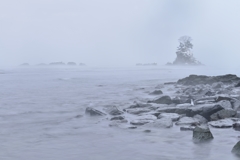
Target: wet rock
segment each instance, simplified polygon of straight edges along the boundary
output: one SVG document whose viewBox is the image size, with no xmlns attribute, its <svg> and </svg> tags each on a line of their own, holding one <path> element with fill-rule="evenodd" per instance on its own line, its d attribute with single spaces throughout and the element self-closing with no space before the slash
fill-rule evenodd
<svg viewBox="0 0 240 160">
<path fill-rule="evenodd" d="M 235 131 L 240 131 L 240 122 L 235 122 L 237 123 L 233 123 L 232 128 L 233 126 L 233 129 L 237 130 Z"/>
<path fill-rule="evenodd" d="M 122 116 L 115 116 L 117 117 L 113 117 L 109 120 L 113 121 L 116 120 L 123 120 L 125 118 Z"/>
<path fill-rule="evenodd" d="M 152 105 L 150 104 L 137 103 L 135 104 L 130 106 L 129 109 L 134 108 L 143 108 L 152 107 Z"/>
<path fill-rule="evenodd" d="M 160 90 L 156 90 L 152 92 L 151 91 L 150 95 L 160 95 L 164 93 Z"/>
<path fill-rule="evenodd" d="M 158 118 L 156 116 L 149 114 L 150 115 L 145 114 L 147 115 L 141 115 L 136 117 L 137 119 L 144 120 L 155 120 Z"/>
<path fill-rule="evenodd" d="M 195 126 L 183 126 L 179 128 L 181 129 L 179 130 L 184 131 L 193 131 L 195 128 Z"/>
<path fill-rule="evenodd" d="M 164 85 L 173 85 L 177 83 L 178 82 L 168 82 L 164 83 Z"/>
<path fill-rule="evenodd" d="M 210 120 L 210 116 L 215 113 L 223 109 L 223 107 L 221 105 L 217 104 L 205 104 L 203 105 L 198 105 L 192 108 L 191 109 L 191 110 L 187 116 L 192 117 L 197 114 L 201 115 L 202 116 L 208 120 L 209 122 Z"/>
<path fill-rule="evenodd" d="M 151 101 L 147 102 L 149 103 L 153 103 L 162 104 L 171 104 L 172 102 L 171 98 L 168 96 L 163 96 L 155 100 Z"/>
<path fill-rule="evenodd" d="M 176 97 L 172 99 L 172 103 L 178 104 L 182 104 L 189 103 L 190 104 L 191 103 L 191 99 L 189 97 L 179 96 L 180 97 Z"/>
<path fill-rule="evenodd" d="M 87 107 L 85 111 L 85 114 L 91 116 L 105 116 L 106 114 L 100 111 L 90 107 Z"/>
<path fill-rule="evenodd" d="M 150 130 L 144 130 L 145 133 L 150 133 L 152 131 Z"/>
<path fill-rule="evenodd" d="M 135 125 L 143 125 L 148 123 L 155 122 L 152 120 L 145 120 L 141 119 L 143 120 L 140 119 L 138 120 L 134 120 L 130 121 L 130 124 Z"/>
<path fill-rule="evenodd" d="M 231 105 L 230 101 L 226 100 L 221 100 L 223 101 L 219 101 L 218 104 L 220 105 L 225 109 L 232 109 L 232 105 Z"/>
<path fill-rule="evenodd" d="M 183 117 L 179 119 L 180 120 L 175 123 L 177 125 L 194 125 L 192 126 L 200 125 L 200 123 L 197 119 L 190 117 Z"/>
<path fill-rule="evenodd" d="M 202 142 L 212 140 L 214 138 L 208 126 L 207 125 L 204 125 L 200 126 L 195 127 L 194 131 L 193 129 L 193 141 L 196 142 Z"/>
<path fill-rule="evenodd" d="M 178 80 L 177 84 L 188 85 L 195 85 L 204 84 L 208 84 L 212 85 L 212 84 L 217 82 L 221 82 L 225 84 L 230 84 L 235 82 L 235 83 L 240 81 L 240 78 L 235 75 L 227 74 L 229 75 L 216 76 L 212 76 L 196 75 L 191 75 L 188 77 Z"/>
<path fill-rule="evenodd" d="M 207 119 L 202 116 L 197 114 L 197 116 L 196 114 L 193 118 L 199 121 L 200 124 L 205 124 L 209 121 Z"/>
<path fill-rule="evenodd" d="M 124 112 L 119 110 L 116 106 L 110 106 L 106 108 L 105 109 L 105 110 L 108 114 L 113 115 L 120 115 L 124 113 Z"/>
<path fill-rule="evenodd" d="M 130 127 L 127 128 L 129 129 L 136 129 L 138 127 L 134 126 L 130 126 Z"/>
<path fill-rule="evenodd" d="M 173 113 L 160 113 L 160 116 L 159 114 L 158 119 L 165 118 L 170 118 L 174 123 L 174 121 L 178 121 L 181 116 L 179 114 Z"/>
<path fill-rule="evenodd" d="M 240 141 L 236 144 L 235 145 L 232 150 L 231 152 L 236 155 L 239 156 L 240 156 Z"/>
<path fill-rule="evenodd" d="M 240 87 L 240 82 L 239 82 L 234 86 L 236 87 Z"/>
<path fill-rule="evenodd" d="M 216 120 L 228 118 L 236 116 L 237 112 L 231 109 L 224 109 L 222 110 L 221 110 L 215 113 L 210 116 L 211 120 L 214 121 Z"/>
<path fill-rule="evenodd" d="M 145 125 L 144 126 L 144 127 L 157 128 L 171 128 L 173 125 L 173 123 L 171 119 L 169 118 L 162 118 L 160 119 L 159 119 L 151 123 L 149 123 Z"/>
<path fill-rule="evenodd" d="M 160 84 L 155 87 L 156 89 L 160 89 L 164 88 L 164 85 L 162 84 Z"/>
<path fill-rule="evenodd" d="M 208 122 L 209 125 L 216 128 L 231 128 L 234 122 L 232 121 L 234 120 L 228 119 L 223 119 L 221 120 Z"/>
<path fill-rule="evenodd" d="M 212 84 L 212 88 L 214 89 L 218 89 L 223 87 L 224 84 L 221 82 L 216 82 Z"/>
<path fill-rule="evenodd" d="M 128 113 L 138 115 L 142 113 L 150 112 L 152 110 L 145 108 L 135 108 L 133 109 L 126 109 L 126 110 Z"/>
<path fill-rule="evenodd" d="M 192 109 L 186 108 L 172 107 L 168 107 L 170 108 L 160 108 L 156 110 L 157 112 L 164 113 L 170 113 L 185 114 L 190 114 L 191 110 Z"/>
</svg>

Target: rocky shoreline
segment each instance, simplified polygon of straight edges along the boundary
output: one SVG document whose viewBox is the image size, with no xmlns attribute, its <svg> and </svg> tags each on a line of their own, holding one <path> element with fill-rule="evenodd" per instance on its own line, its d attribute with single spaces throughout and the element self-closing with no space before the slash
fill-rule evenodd
<svg viewBox="0 0 240 160">
<path fill-rule="evenodd" d="M 144 132 L 151 132 L 151 129 L 170 128 L 175 125 L 182 131 L 193 131 L 193 142 L 196 143 L 209 141 L 214 139 L 214 135 L 210 131 L 211 127 L 218 128 L 232 128 L 237 131 L 240 131 L 240 78 L 235 75 L 228 74 L 230 75 L 216 76 L 190 75 L 190 76 L 179 80 L 176 82 L 169 82 L 157 86 L 155 90 L 148 94 L 156 97 L 143 103 L 136 102 L 130 106 L 121 110 L 116 106 L 106 106 L 99 110 L 90 107 L 86 107 L 85 114 L 91 116 L 99 116 L 103 117 L 108 121 L 110 127 L 116 127 L 134 129 L 140 127 L 144 129 Z M 232 148 L 232 153 L 240 156 L 240 141 Z"/>
</svg>

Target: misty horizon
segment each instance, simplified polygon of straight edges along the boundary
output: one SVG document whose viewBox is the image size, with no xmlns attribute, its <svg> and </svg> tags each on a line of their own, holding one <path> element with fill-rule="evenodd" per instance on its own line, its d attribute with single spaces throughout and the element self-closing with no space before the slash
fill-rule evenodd
<svg viewBox="0 0 240 160">
<path fill-rule="evenodd" d="M 240 12 L 239 9 L 240 2 L 232 0 L 228 1 L 219 1 L 215 0 L 211 1 L 204 0 L 192 1 L 187 0 L 179 1 L 156 0 L 148 1 L 143 0 L 119 1 L 104 0 L 102 1 L 93 0 L 89 1 L 63 0 L 59 1 L 53 0 L 33 1 L 25 0 L 21 1 L 12 0 L 1 2 L 0 9 L 0 19 L 1 23 L 0 38 L 1 55 L 0 66 L 16 66 L 26 62 L 32 65 L 43 63 L 48 64 L 52 62 L 69 62 L 84 63 L 90 66 L 117 66 L 134 65 L 137 63 L 156 63 L 161 66 L 169 62 L 173 62 L 176 57 L 176 53 L 179 37 L 187 35 L 193 38 L 193 53 L 196 58 L 204 64 L 208 66 L 239 67 L 238 58 L 240 50 L 238 43 L 240 39 L 239 33 L 240 27 L 240 23 L 236 21 Z"/>
</svg>

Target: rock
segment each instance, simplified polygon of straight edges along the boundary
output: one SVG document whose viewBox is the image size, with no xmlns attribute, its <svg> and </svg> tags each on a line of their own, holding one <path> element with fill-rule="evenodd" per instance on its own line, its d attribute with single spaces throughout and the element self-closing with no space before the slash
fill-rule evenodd
<svg viewBox="0 0 240 160">
<path fill-rule="evenodd" d="M 237 123 L 233 123 L 232 128 L 233 126 L 233 129 L 237 130 L 235 131 L 240 131 L 240 122 L 235 122 Z"/>
<path fill-rule="evenodd" d="M 205 124 L 209 121 L 207 119 L 202 116 L 197 114 L 197 116 L 196 114 L 193 118 L 199 121 L 200 124 Z"/>
<path fill-rule="evenodd" d="M 179 104 L 190 104 L 191 103 L 191 99 L 189 97 L 185 97 L 181 96 L 180 97 L 176 97 L 172 99 L 172 103 Z"/>
<path fill-rule="evenodd" d="M 192 126 L 200 125 L 200 123 L 197 119 L 190 117 L 183 117 L 179 119 L 180 120 L 175 123 L 177 125 L 194 125 Z"/>
<path fill-rule="evenodd" d="M 160 84 L 155 87 L 156 89 L 160 89 L 164 88 L 164 84 Z"/>
<path fill-rule="evenodd" d="M 117 117 L 113 117 L 110 119 L 111 121 L 116 120 L 123 120 L 125 118 L 122 116 L 115 116 Z"/>
<path fill-rule="evenodd" d="M 153 103 L 162 104 L 171 104 L 172 102 L 171 98 L 168 96 L 163 96 L 155 100 L 151 101 L 147 102 L 149 103 Z"/>
<path fill-rule="evenodd" d="M 172 85 L 176 84 L 176 82 L 165 82 L 164 85 Z"/>
<path fill-rule="evenodd" d="M 181 116 L 179 114 L 173 113 L 160 113 L 160 116 L 159 114 L 158 119 L 165 118 L 169 118 L 173 121 L 178 121 Z"/>
<path fill-rule="evenodd" d="M 234 86 L 236 87 L 240 87 L 240 82 L 239 82 Z"/>
<path fill-rule="evenodd" d="M 114 116 L 115 115 L 120 115 L 124 113 L 124 112 L 119 110 L 116 106 L 107 106 L 109 107 L 105 108 L 105 111 L 109 114 Z"/>
<path fill-rule="evenodd" d="M 144 130 L 145 133 L 150 133 L 152 131 L 150 130 Z"/>
<path fill-rule="evenodd" d="M 120 127 L 122 123 L 126 123 L 129 121 L 125 120 L 114 120 L 116 121 L 111 121 L 109 124 L 110 127 Z"/>
<path fill-rule="evenodd" d="M 210 116 L 211 120 L 214 121 L 216 120 L 228 118 L 236 116 L 237 112 L 231 109 L 224 109 L 222 110 L 221 110 L 215 113 Z"/>
<path fill-rule="evenodd" d="M 179 104 L 175 107 L 180 108 L 189 108 L 193 107 L 193 105 L 189 103 L 182 103 L 184 104 Z"/>
<path fill-rule="evenodd" d="M 240 156 L 240 141 L 236 144 L 235 145 L 232 150 L 231 152 L 236 155 L 239 156 Z"/>
<path fill-rule="evenodd" d="M 212 126 L 212 127 L 219 128 L 231 128 L 234 122 L 232 121 L 234 120 L 228 119 L 223 119 L 221 120 L 208 122 L 208 124 Z"/>
<path fill-rule="evenodd" d="M 149 112 L 152 110 L 145 108 L 135 108 L 133 109 L 126 109 L 126 110 L 128 113 L 137 115 L 143 113 Z"/>
<path fill-rule="evenodd" d="M 210 116 L 215 113 L 223 109 L 223 107 L 221 105 L 217 104 L 206 104 L 202 105 L 198 105 L 190 109 L 192 110 L 187 114 L 186 115 L 190 117 L 192 117 L 197 114 L 201 115 L 202 116 L 208 120 L 209 122 L 210 120 Z"/>
<path fill-rule="evenodd" d="M 186 114 L 190 115 L 191 109 L 187 108 L 172 107 L 168 107 L 170 108 L 161 108 L 157 109 L 157 112 L 166 113 L 173 113 L 182 114 Z"/>
<path fill-rule="evenodd" d="M 193 131 L 195 128 L 195 126 L 183 126 L 179 128 L 181 129 L 179 130 L 184 131 Z"/>
<path fill-rule="evenodd" d="M 87 64 L 81 63 L 79 63 L 79 66 L 85 66 Z"/>
<path fill-rule="evenodd" d="M 135 117 L 139 120 L 155 120 L 158 118 L 156 116 L 149 114 L 150 115 L 145 114 L 147 115 L 142 115 Z"/>
<path fill-rule="evenodd" d="M 147 104 L 137 103 L 133 105 L 132 104 L 129 108 L 128 106 L 129 109 L 134 108 L 141 108 L 152 107 L 152 105 L 151 104 Z"/>
<path fill-rule="evenodd" d="M 155 121 L 151 120 L 144 120 L 138 119 L 140 120 L 134 120 L 130 121 L 130 124 L 137 125 L 142 125 L 153 122 Z"/>
<path fill-rule="evenodd" d="M 151 91 L 150 95 L 160 95 L 164 93 L 160 90 L 156 90 L 152 92 Z"/>
<path fill-rule="evenodd" d="M 217 82 L 221 82 L 225 84 L 230 84 L 235 82 L 239 82 L 240 80 L 240 78 L 235 75 L 227 74 L 229 75 L 216 76 L 212 76 L 196 75 L 191 75 L 188 77 L 178 80 L 177 84 L 188 85 L 195 85 L 204 84 L 208 84 L 212 85 L 212 84 Z"/>
<path fill-rule="evenodd" d="M 157 128 L 171 128 L 173 125 L 173 123 L 171 119 L 169 118 L 162 118 L 160 119 L 159 119 L 151 123 L 149 123 L 145 125 L 144 126 L 144 127 Z"/>
<path fill-rule="evenodd" d="M 232 109 L 232 105 L 231 105 L 230 101 L 226 100 L 221 100 L 223 101 L 219 101 L 218 104 L 220 105 L 225 109 Z"/>
<path fill-rule="evenodd" d="M 212 140 L 214 138 L 208 126 L 204 125 L 199 126 L 195 127 L 195 129 L 193 131 L 193 141 L 196 142 L 202 142 Z"/>
<path fill-rule="evenodd" d="M 91 116 L 105 116 L 106 114 L 100 111 L 90 107 L 87 107 L 85 111 L 85 114 Z"/>
<path fill-rule="evenodd" d="M 216 82 L 212 84 L 212 88 L 214 89 L 218 89 L 223 87 L 224 84 L 221 82 Z"/>
</svg>

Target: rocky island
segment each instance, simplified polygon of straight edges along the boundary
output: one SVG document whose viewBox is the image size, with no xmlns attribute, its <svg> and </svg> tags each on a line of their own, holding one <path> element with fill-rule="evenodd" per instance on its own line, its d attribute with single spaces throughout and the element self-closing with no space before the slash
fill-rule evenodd
<svg viewBox="0 0 240 160">
<path fill-rule="evenodd" d="M 174 62 L 172 63 L 168 62 L 167 65 L 202 65 L 201 62 L 198 61 L 194 58 L 192 48 L 193 50 L 193 44 L 191 43 L 192 39 L 191 37 L 187 36 L 183 36 L 179 38 L 179 43 L 180 43 L 177 49 L 176 56 L 177 54 L 177 56 Z"/>
</svg>

